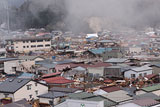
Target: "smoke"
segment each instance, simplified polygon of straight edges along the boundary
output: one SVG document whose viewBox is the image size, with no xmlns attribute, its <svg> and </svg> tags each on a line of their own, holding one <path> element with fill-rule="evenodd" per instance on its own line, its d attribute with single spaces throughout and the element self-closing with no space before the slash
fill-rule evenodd
<svg viewBox="0 0 160 107">
<path fill-rule="evenodd" d="M 53 30 L 69 30 L 75 32 L 97 32 L 101 31 L 105 29 L 114 30 L 119 30 L 124 28 L 128 28 L 141 29 L 147 27 L 152 27 L 154 28 L 159 27 L 160 23 L 160 11 L 159 13 L 160 8 L 159 3 L 160 5 L 160 0 L 25 0 L 23 5 L 20 7 L 18 7 L 18 12 L 11 12 L 13 16 L 14 22 L 18 21 L 19 25 L 14 24 L 14 28 L 15 26 L 19 26 L 15 28 L 23 28 L 22 25 L 24 25 L 24 28 L 35 27 L 42 27 L 49 28 Z M 0 20 L 3 15 L 0 15 Z M 1 0 L 0 3 L 2 3 Z"/>
</svg>

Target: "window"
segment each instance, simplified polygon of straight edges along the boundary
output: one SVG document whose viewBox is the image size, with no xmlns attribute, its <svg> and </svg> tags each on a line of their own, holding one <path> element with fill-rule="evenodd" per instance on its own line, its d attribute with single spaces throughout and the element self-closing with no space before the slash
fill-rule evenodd
<svg viewBox="0 0 160 107">
<path fill-rule="evenodd" d="M 25 41 L 22 42 L 25 43 Z"/>
<path fill-rule="evenodd" d="M 32 98 L 32 95 L 29 95 L 30 99 Z"/>
<path fill-rule="evenodd" d="M 37 42 L 43 42 L 43 40 L 37 40 Z"/>
<path fill-rule="evenodd" d="M 26 47 L 29 48 L 29 46 Z"/>
<path fill-rule="evenodd" d="M 141 74 L 140 72 L 139 77 L 142 77 L 142 73 Z"/>
<path fill-rule="evenodd" d="M 5 93 L 4 96 L 6 98 L 10 95 Z"/>
<path fill-rule="evenodd" d="M 52 105 L 53 105 L 53 101 L 51 100 L 49 100 L 49 104 Z"/>
<path fill-rule="evenodd" d="M 29 85 L 27 85 L 27 90 L 31 90 L 31 84 Z"/>
<path fill-rule="evenodd" d="M 37 83 L 35 83 L 35 86 L 37 86 Z"/>
<path fill-rule="evenodd" d="M 38 90 L 35 91 L 36 95 L 38 95 Z"/>
<path fill-rule="evenodd" d="M 31 45 L 31 49 L 32 48 L 36 47 L 36 45 Z"/>
<path fill-rule="evenodd" d="M 131 78 L 135 78 L 135 74 L 131 74 Z"/>
<path fill-rule="evenodd" d="M 144 73 L 144 76 L 148 75 L 146 74 L 148 73 Z"/>
<path fill-rule="evenodd" d="M 50 41 L 49 38 L 48 40 L 44 40 L 46 41 Z"/>
<path fill-rule="evenodd" d="M 18 46 L 15 47 L 18 48 Z"/>
<path fill-rule="evenodd" d="M 37 47 L 43 47 L 43 45 L 37 45 Z"/>
<path fill-rule="evenodd" d="M 22 47 L 25 48 L 25 46 Z"/>
<path fill-rule="evenodd" d="M 35 40 L 31 40 L 31 43 L 36 42 Z"/>
<path fill-rule="evenodd" d="M 50 44 L 46 44 L 45 47 L 50 47 Z"/>
</svg>

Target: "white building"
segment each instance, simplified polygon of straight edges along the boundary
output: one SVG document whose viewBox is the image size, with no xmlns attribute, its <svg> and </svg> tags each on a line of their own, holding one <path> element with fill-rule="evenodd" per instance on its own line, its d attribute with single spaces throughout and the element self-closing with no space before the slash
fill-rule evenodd
<svg viewBox="0 0 160 107">
<path fill-rule="evenodd" d="M 147 75 L 154 73 L 153 72 L 152 68 L 147 66 L 141 66 L 143 67 L 138 67 L 132 68 L 129 70 L 125 71 L 124 76 L 126 78 L 134 78 L 143 77 Z"/>
<path fill-rule="evenodd" d="M 13 101 L 17 101 L 25 98 L 25 99 L 29 100 L 33 99 L 37 99 L 37 96 L 48 92 L 48 87 L 45 85 L 41 83 L 38 83 L 29 79 L 15 78 L 10 78 L 8 79 L 2 83 L 0 85 L 0 99 L 9 97 L 12 98 Z"/>
<path fill-rule="evenodd" d="M 27 53 L 33 51 L 31 52 L 36 51 L 41 51 L 39 50 L 48 51 L 51 49 L 51 39 L 53 39 L 49 36 L 44 37 L 44 36 L 42 37 L 25 37 L 17 39 L 10 39 L 6 40 L 7 42 L 7 50 L 10 51 L 12 51 L 9 49 L 13 49 L 15 53 L 16 52 L 23 53 Z"/>
</svg>

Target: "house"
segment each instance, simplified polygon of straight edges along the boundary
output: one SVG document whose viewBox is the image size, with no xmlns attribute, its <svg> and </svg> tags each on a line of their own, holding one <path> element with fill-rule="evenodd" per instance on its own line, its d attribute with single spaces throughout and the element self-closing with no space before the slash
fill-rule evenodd
<svg viewBox="0 0 160 107">
<path fill-rule="evenodd" d="M 103 61 L 107 60 L 111 58 L 123 58 L 123 53 L 119 50 L 114 50 L 110 51 L 107 51 L 102 54 L 103 60 Z"/>
<path fill-rule="evenodd" d="M 129 49 L 129 53 L 134 53 L 138 54 L 142 52 L 142 51 L 141 47 L 130 47 Z"/>
<path fill-rule="evenodd" d="M 45 93 L 48 92 L 48 87 L 45 85 L 41 83 L 36 82 L 30 79 L 18 78 L 8 78 L 8 79 L 0 84 L 0 99 L 8 97 L 12 98 L 12 101 L 17 101 L 25 98 L 25 99 L 29 100 L 33 99 L 37 99 L 37 96 Z"/>
<path fill-rule="evenodd" d="M 51 87 L 55 86 L 56 87 L 68 87 L 68 88 L 75 82 L 73 80 L 69 80 L 63 77 L 59 76 L 58 77 L 54 77 L 48 78 L 43 79 L 43 81 L 44 81 Z"/>
<path fill-rule="evenodd" d="M 36 70 L 34 69 L 35 67 L 36 62 L 41 61 L 45 60 L 44 59 L 43 57 L 39 56 L 28 56 L 24 55 L 26 56 L 19 56 L 18 58 L 20 61 L 20 65 L 23 66 L 25 71 L 28 72 L 33 72 Z"/>
<path fill-rule="evenodd" d="M 114 65 L 112 66 L 111 66 L 104 68 L 104 74 L 102 74 L 106 77 L 114 77 L 123 78 L 124 74 L 124 72 L 130 68 L 130 66 L 126 65 Z"/>
<path fill-rule="evenodd" d="M 52 50 L 51 49 L 51 41 L 52 37 L 50 36 L 42 36 L 38 37 L 34 36 L 35 37 L 26 37 L 14 39 L 8 39 L 6 40 L 7 44 L 7 49 L 13 49 L 15 53 L 27 53 L 41 50 L 48 51 Z"/>
<path fill-rule="evenodd" d="M 18 58 L 0 58 L 0 72 L 3 72 L 4 70 L 4 63 L 8 61 L 18 60 Z"/>
<path fill-rule="evenodd" d="M 108 93 L 121 90 L 121 88 L 116 86 L 111 86 L 109 87 L 102 87 L 101 89 Z"/>
<path fill-rule="evenodd" d="M 111 66 L 110 64 L 101 62 L 98 62 L 91 65 L 87 65 L 89 66 L 87 68 L 86 66 L 88 73 L 95 75 L 102 76 L 104 75 L 104 68 Z"/>
<path fill-rule="evenodd" d="M 63 98 L 68 95 L 66 93 L 58 92 L 49 91 L 49 92 L 36 96 L 39 98 L 40 103 L 52 105 L 54 104 L 55 105 L 59 104 L 61 102 L 61 98 Z M 53 101 L 54 101 L 54 102 L 53 103 Z"/>
<path fill-rule="evenodd" d="M 127 78 L 133 78 L 144 77 L 153 73 L 153 69 L 150 67 L 146 66 L 143 66 L 139 67 L 135 67 L 128 70 L 124 72 L 124 77 Z"/>
</svg>

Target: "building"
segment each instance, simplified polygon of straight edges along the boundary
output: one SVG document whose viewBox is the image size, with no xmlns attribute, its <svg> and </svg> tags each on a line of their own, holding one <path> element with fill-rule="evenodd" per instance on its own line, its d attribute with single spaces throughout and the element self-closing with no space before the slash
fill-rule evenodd
<svg viewBox="0 0 160 107">
<path fill-rule="evenodd" d="M 44 84 L 33 81 L 31 79 L 17 78 L 10 78 L 0 84 L 0 99 L 9 97 L 12 98 L 12 101 L 17 101 L 25 98 L 26 99 L 28 100 L 37 99 L 37 96 L 48 92 L 48 87 L 45 85 Z"/>
<path fill-rule="evenodd" d="M 141 66 L 143 67 L 139 67 L 131 68 L 131 69 L 124 72 L 124 77 L 127 78 L 134 78 L 143 77 L 149 75 L 153 73 L 152 68 L 147 66 Z"/>
<path fill-rule="evenodd" d="M 17 52 L 20 53 L 26 53 L 30 52 L 43 50 L 47 51 L 51 50 L 51 39 L 53 39 L 49 36 L 43 36 L 39 37 L 26 37 L 15 39 L 10 39 L 6 40 L 7 44 L 7 47 L 6 47 L 8 51 L 11 51 L 12 50 L 17 53 Z"/>
</svg>

